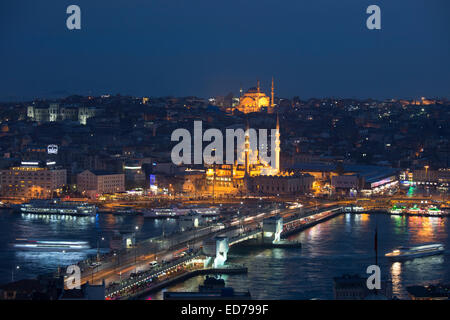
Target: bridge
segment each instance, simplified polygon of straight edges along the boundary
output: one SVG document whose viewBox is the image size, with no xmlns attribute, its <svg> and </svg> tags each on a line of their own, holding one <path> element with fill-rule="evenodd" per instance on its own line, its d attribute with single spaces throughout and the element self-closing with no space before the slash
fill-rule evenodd
<svg viewBox="0 0 450 320">
<path fill-rule="evenodd" d="M 171 234 L 146 240 L 132 247 L 117 253 L 103 256 L 101 260 L 102 264 L 90 269 L 87 263 L 80 263 L 84 270 L 82 274 L 82 283 L 90 282 L 94 284 L 104 282 L 106 287 L 106 298 L 128 298 L 155 288 L 167 285 L 176 279 L 198 272 L 215 272 L 219 270 L 223 273 L 236 271 L 243 268 L 230 267 L 226 264 L 228 251 L 231 246 L 245 243 L 257 246 L 292 246 L 282 238 L 342 213 L 341 206 L 329 206 L 313 210 L 287 210 L 282 212 L 274 210 L 245 217 L 238 223 L 220 224 Z M 149 261 L 158 261 L 158 267 L 149 266 Z"/>
</svg>

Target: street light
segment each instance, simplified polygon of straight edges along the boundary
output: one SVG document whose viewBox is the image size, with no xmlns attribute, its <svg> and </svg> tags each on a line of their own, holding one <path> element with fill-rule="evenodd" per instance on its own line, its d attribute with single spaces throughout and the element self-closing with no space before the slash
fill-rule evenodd
<svg viewBox="0 0 450 320">
<path fill-rule="evenodd" d="M 12 268 L 12 279 L 11 279 L 13 283 L 14 279 L 14 270 L 17 270 L 17 272 L 20 268 L 20 266 L 16 266 L 15 268 Z"/>
<path fill-rule="evenodd" d="M 97 263 L 99 260 L 99 245 L 100 239 L 97 239 Z M 106 239 L 103 237 L 101 237 L 101 241 L 103 241 Z"/>
<path fill-rule="evenodd" d="M 136 238 L 135 236 L 135 241 L 134 245 L 135 251 L 135 274 L 137 271 L 137 247 Z M 135 226 L 135 230 L 137 231 L 139 230 L 139 226 Z"/>
</svg>

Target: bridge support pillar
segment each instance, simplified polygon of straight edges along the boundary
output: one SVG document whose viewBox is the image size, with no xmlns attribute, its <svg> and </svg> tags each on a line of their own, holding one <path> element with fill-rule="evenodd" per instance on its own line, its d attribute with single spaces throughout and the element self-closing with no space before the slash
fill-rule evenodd
<svg viewBox="0 0 450 320">
<path fill-rule="evenodd" d="M 229 250 L 228 237 L 224 236 L 217 236 L 213 238 L 204 241 L 203 246 L 203 252 L 208 258 L 205 263 L 205 267 L 213 266 L 214 268 L 218 268 L 222 267 L 225 263 L 227 259 L 227 254 Z"/>
<path fill-rule="evenodd" d="M 263 242 L 266 243 L 271 243 L 275 242 L 280 241 L 281 231 L 282 233 L 283 227 L 283 218 L 280 216 L 275 216 L 263 220 Z"/>
</svg>

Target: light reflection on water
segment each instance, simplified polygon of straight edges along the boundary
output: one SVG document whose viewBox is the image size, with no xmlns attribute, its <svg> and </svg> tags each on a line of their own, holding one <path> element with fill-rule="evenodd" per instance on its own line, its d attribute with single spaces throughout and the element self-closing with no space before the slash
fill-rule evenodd
<svg viewBox="0 0 450 320">
<path fill-rule="evenodd" d="M 392 279 L 393 293 L 402 298 L 406 297 L 405 287 L 409 285 L 424 284 L 431 282 L 450 282 L 450 243 L 448 237 L 450 227 L 447 218 L 425 217 L 411 217 L 359 214 L 355 215 L 345 214 L 315 226 L 289 238 L 302 241 L 302 248 L 286 250 L 233 247 L 229 254 L 229 262 L 243 263 L 249 267 L 249 273 L 245 275 L 224 276 L 228 285 L 241 292 L 249 289 L 254 299 L 309 299 L 313 298 L 332 299 L 333 277 L 348 273 L 357 273 L 364 276 L 368 265 L 374 264 L 374 229 L 378 228 L 379 263 L 383 278 Z M 167 232 L 175 226 L 176 221 L 149 220 L 138 217 L 126 217 L 100 214 L 96 217 L 73 217 L 69 218 L 14 214 L 3 209 L 0 213 L 0 283 L 10 281 L 12 268 L 16 265 L 22 266 L 15 278 L 31 277 L 41 273 L 53 271 L 59 266 L 70 264 L 96 253 L 96 240 L 103 236 L 107 239 L 115 230 L 130 231 L 139 225 L 140 238 L 161 234 L 163 223 Z M 92 249 L 80 252 L 44 252 L 14 251 L 7 245 L 17 238 L 64 239 L 89 241 Z M 392 263 L 386 260 L 383 255 L 397 247 L 417 245 L 425 242 L 440 242 L 445 244 L 446 250 L 443 255 L 426 257 L 399 263 Z M 167 289 L 182 291 L 197 291 L 204 277 L 197 277 Z M 150 296 L 155 299 L 161 298 L 163 293 L 159 292 Z M 108 247 L 107 242 L 101 246 Z"/>
<path fill-rule="evenodd" d="M 13 268 L 20 267 L 14 274 L 15 279 L 35 277 L 36 275 L 55 271 L 60 266 L 66 266 L 96 254 L 97 250 L 97 241 L 103 237 L 105 241 L 99 241 L 100 252 L 107 252 L 109 247 L 109 240 L 115 230 L 120 231 L 134 231 L 136 226 L 140 227 L 136 238 L 140 239 L 160 235 L 163 223 L 166 231 L 172 230 L 176 223 L 173 219 L 164 221 L 149 219 L 145 219 L 141 216 L 127 217 L 101 213 L 91 217 L 26 214 L 14 213 L 10 210 L 0 210 L 0 284 L 11 280 Z M 23 251 L 14 249 L 10 246 L 17 238 L 57 240 L 84 240 L 90 243 L 91 249 L 79 251 L 59 251 L 55 252 L 43 251 Z"/>
<path fill-rule="evenodd" d="M 333 299 L 333 278 L 345 274 L 358 274 L 365 276 L 366 267 L 375 263 L 374 244 L 374 231 L 378 228 L 379 265 L 381 269 L 382 279 L 391 279 L 393 294 L 401 298 L 407 298 L 406 286 L 442 282 L 450 282 L 450 243 L 448 236 L 450 229 L 447 218 L 425 217 L 397 217 L 379 214 L 372 215 L 366 214 L 345 214 L 332 219 L 291 237 L 290 240 L 298 240 L 302 242 L 302 249 L 265 249 L 234 247 L 229 251 L 229 262 L 242 263 L 249 267 L 249 273 L 245 275 L 224 276 L 226 283 L 237 291 L 250 291 L 254 299 Z M 441 242 L 447 247 L 443 255 L 424 257 L 404 262 L 392 263 L 385 258 L 384 254 L 400 246 L 412 246 L 426 242 Z M 203 282 L 203 277 L 197 277 L 164 290 L 173 291 L 198 291 L 198 285 Z M 151 299 L 162 299 L 162 292 L 157 292 L 150 295 Z"/>
</svg>

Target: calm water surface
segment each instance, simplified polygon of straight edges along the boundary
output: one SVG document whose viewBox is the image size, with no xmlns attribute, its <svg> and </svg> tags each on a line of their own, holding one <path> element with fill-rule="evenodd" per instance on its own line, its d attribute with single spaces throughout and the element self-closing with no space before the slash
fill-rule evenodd
<svg viewBox="0 0 450 320">
<path fill-rule="evenodd" d="M 374 231 L 378 226 L 379 263 L 383 278 L 393 280 L 393 293 L 402 298 L 406 297 L 405 287 L 414 284 L 426 284 L 432 282 L 450 282 L 450 241 L 448 237 L 450 226 L 447 218 L 413 217 L 402 217 L 377 214 L 345 214 L 313 227 L 290 238 L 301 241 L 303 245 L 301 249 L 265 249 L 234 247 L 229 251 L 229 262 L 244 264 L 250 269 L 247 275 L 223 276 L 228 286 L 232 286 L 237 292 L 249 290 L 255 299 L 309 299 L 313 298 L 332 299 L 333 278 L 348 273 L 364 275 L 368 265 L 374 264 Z M 101 251 L 108 251 L 110 237 L 115 230 L 124 231 L 132 231 L 138 226 L 138 239 L 161 234 L 163 224 L 166 231 L 175 228 L 176 222 L 172 220 L 155 220 L 139 217 L 124 217 L 107 214 L 100 214 L 95 217 L 51 217 L 15 214 L 8 210 L 0 210 L 0 283 L 11 281 L 12 271 L 16 266 L 20 266 L 19 270 L 14 272 L 15 279 L 35 276 L 39 274 L 54 271 L 57 267 L 71 264 L 96 253 L 98 240 Z M 46 252 L 14 251 L 10 245 L 17 238 L 84 240 L 89 241 L 91 249 L 79 252 Z M 440 242 L 446 244 L 446 250 L 444 255 L 420 258 L 402 263 L 391 263 L 382 256 L 398 246 L 409 246 L 421 244 L 425 242 Z M 165 289 L 172 291 L 197 291 L 204 277 L 197 277 Z M 156 292 L 148 297 L 152 299 L 162 299 L 162 292 Z"/>
<path fill-rule="evenodd" d="M 167 232 L 175 228 L 176 224 L 174 220 L 163 220 L 145 219 L 141 216 L 127 217 L 104 214 L 99 214 L 93 217 L 57 216 L 34 215 L 14 213 L 10 210 L 0 210 L 0 283 L 11 281 L 13 269 L 15 279 L 34 277 L 37 275 L 55 271 L 60 266 L 67 266 L 97 253 L 97 244 L 101 252 L 107 252 L 109 248 L 109 241 L 115 230 L 126 232 L 132 232 L 138 226 L 137 239 L 139 239 L 161 235 L 163 223 Z M 18 251 L 12 248 L 11 244 L 18 238 L 32 238 L 52 240 L 84 240 L 90 243 L 91 249 L 75 252 L 52 252 Z M 16 269 L 18 265 L 20 269 Z"/>
<path fill-rule="evenodd" d="M 303 245 L 301 249 L 270 249 L 232 248 L 229 253 L 229 262 L 243 263 L 250 269 L 247 275 L 223 276 L 228 286 L 232 286 L 237 291 L 250 291 L 254 299 L 333 299 L 333 278 L 347 273 L 365 275 L 366 267 L 375 263 L 374 244 L 374 233 L 377 225 L 378 233 L 379 263 L 383 279 L 392 279 L 393 293 L 401 298 L 408 298 L 404 287 L 415 284 L 427 284 L 431 282 L 450 282 L 450 258 L 449 223 L 447 218 L 413 217 L 402 217 L 377 214 L 372 215 L 364 214 L 355 215 L 345 214 L 311 228 L 290 238 L 301 241 Z M 391 263 L 382 256 L 396 247 L 417 245 L 426 242 L 440 242 L 446 244 L 446 252 L 442 255 L 420 258 L 401 263 Z M 200 276 L 165 289 L 171 291 L 198 291 L 198 285 L 203 282 L 203 277 Z M 149 295 L 150 299 L 162 299 L 162 291 Z"/>
</svg>

